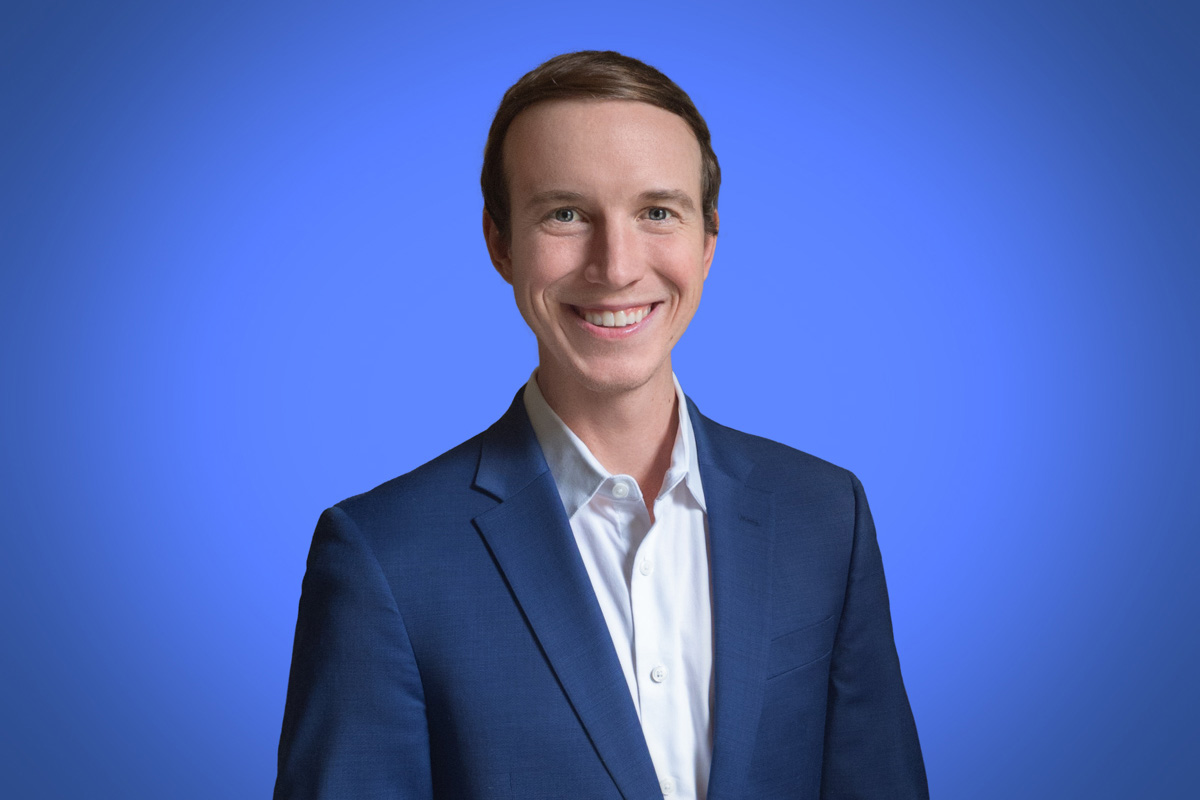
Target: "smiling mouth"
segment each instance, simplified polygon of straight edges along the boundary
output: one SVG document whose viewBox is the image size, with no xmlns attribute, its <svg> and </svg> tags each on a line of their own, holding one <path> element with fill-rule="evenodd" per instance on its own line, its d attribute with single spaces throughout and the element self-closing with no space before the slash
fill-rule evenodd
<svg viewBox="0 0 1200 800">
<path fill-rule="evenodd" d="M 577 315 L 592 325 L 608 328 L 618 328 L 627 327 L 641 322 L 653 309 L 656 304 L 650 304 L 618 310 L 592 309 L 573 307 Z"/>
</svg>

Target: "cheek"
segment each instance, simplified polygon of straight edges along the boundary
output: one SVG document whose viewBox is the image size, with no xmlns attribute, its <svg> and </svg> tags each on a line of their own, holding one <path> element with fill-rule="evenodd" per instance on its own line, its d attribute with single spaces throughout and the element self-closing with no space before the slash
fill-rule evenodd
<svg viewBox="0 0 1200 800">
<path fill-rule="evenodd" d="M 662 276 L 675 287 L 680 294 L 688 297 L 699 296 L 704 280 L 703 251 L 693 247 L 691 243 L 675 242 L 655 248 L 650 255 Z"/>
<path fill-rule="evenodd" d="M 536 305 L 551 305 L 558 294 L 568 292 L 582 276 L 581 255 L 583 249 L 577 241 L 567 240 L 554 240 L 529 248 L 522 265 L 521 290 Z"/>
<path fill-rule="evenodd" d="M 513 257 L 520 278 L 529 291 L 536 292 L 552 286 L 572 274 L 579 259 L 583 248 L 577 239 L 546 237 L 524 243 L 520 250 L 514 249 Z"/>
</svg>

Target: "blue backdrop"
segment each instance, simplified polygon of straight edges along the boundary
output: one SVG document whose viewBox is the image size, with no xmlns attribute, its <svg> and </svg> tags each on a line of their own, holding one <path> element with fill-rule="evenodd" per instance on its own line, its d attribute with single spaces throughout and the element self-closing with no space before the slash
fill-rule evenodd
<svg viewBox="0 0 1200 800">
<path fill-rule="evenodd" d="M 0 795 L 17 798 L 258 798 L 270 793 L 304 557 L 320 509 L 416 466 L 493 422 L 535 364 L 534 342 L 488 262 L 479 229 L 478 172 L 487 125 L 503 90 L 526 70 L 561 50 L 614 47 L 660 67 L 690 92 L 709 122 L 724 171 L 721 241 L 700 313 L 676 353 L 676 372 L 703 411 L 722 422 L 797 446 L 857 471 L 871 496 L 891 586 L 896 637 L 937 798 L 1178 798 L 1188 793 L 1200 736 L 1196 670 L 1200 380 L 1200 15 L 1194 2 L 882 2 L 826 3 L 5 3 L 0 14 L 0 208 L 3 550 L 0 559 Z"/>
</svg>

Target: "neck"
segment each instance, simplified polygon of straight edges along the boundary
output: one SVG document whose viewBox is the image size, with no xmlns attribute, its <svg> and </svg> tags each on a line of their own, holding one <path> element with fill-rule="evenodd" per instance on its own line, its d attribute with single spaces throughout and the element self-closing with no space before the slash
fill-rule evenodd
<svg viewBox="0 0 1200 800">
<path fill-rule="evenodd" d="M 677 400 L 669 362 L 651 381 L 633 389 L 609 392 L 592 392 L 573 382 L 555 380 L 539 367 L 538 384 L 548 404 L 610 473 L 630 475 L 637 481 L 653 519 L 653 504 L 665 478 L 678 428 Z"/>
</svg>

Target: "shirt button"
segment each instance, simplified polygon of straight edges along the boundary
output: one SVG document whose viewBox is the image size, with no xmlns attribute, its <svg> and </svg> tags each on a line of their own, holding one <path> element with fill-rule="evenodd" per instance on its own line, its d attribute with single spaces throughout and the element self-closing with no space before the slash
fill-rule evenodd
<svg viewBox="0 0 1200 800">
<path fill-rule="evenodd" d="M 618 499 L 622 499 L 628 496 L 630 492 L 630 488 L 628 484 L 622 481 L 618 481 L 613 485 L 612 492 L 613 496 Z"/>
<path fill-rule="evenodd" d="M 668 669 L 662 665 L 658 665 L 651 670 L 650 677 L 656 683 L 662 683 L 668 678 Z"/>
<path fill-rule="evenodd" d="M 665 796 L 669 796 L 673 794 L 675 789 L 674 781 L 670 778 L 663 778 L 660 782 L 660 787 L 661 793 Z"/>
<path fill-rule="evenodd" d="M 646 558 L 641 561 L 639 568 L 639 572 L 643 575 L 646 576 L 650 575 L 654 568 L 654 563 L 650 558 Z"/>
</svg>

